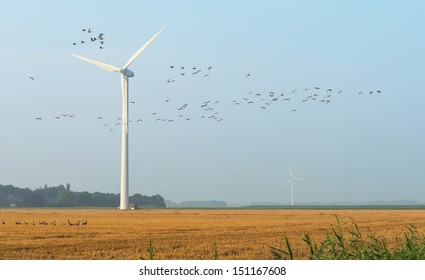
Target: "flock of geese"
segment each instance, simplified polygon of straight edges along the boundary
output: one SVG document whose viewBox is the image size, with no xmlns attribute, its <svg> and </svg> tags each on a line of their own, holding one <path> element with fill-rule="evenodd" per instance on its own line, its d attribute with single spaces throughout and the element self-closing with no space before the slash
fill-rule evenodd
<svg viewBox="0 0 425 280">
<path fill-rule="evenodd" d="M 145 115 L 137 117 L 133 120 L 129 120 L 130 123 L 142 124 L 144 122 L 148 121 L 168 123 L 173 123 L 181 121 L 206 120 L 221 122 L 225 120 L 225 116 L 219 110 L 221 104 L 226 103 L 235 107 L 240 107 L 242 106 L 256 108 L 259 110 L 267 110 L 279 103 L 286 104 L 284 108 L 288 108 L 292 112 L 297 112 L 304 103 L 312 103 L 314 102 L 325 105 L 332 103 L 335 98 L 348 94 L 353 94 L 353 92 L 347 92 L 341 89 L 323 88 L 317 86 L 298 89 L 294 89 L 290 91 L 270 91 L 266 92 L 250 91 L 240 98 L 226 100 L 228 101 L 211 99 L 200 101 L 196 103 L 176 101 L 170 98 L 160 101 L 160 106 L 163 111 L 157 111 L 145 112 Z M 107 117 L 99 115 L 95 120 L 108 130 L 112 132 L 122 125 L 121 117 L 114 120 L 106 121 Z M 75 114 L 67 113 L 61 113 L 50 117 L 58 120 L 71 119 L 75 117 Z M 382 94 L 382 90 L 378 89 L 376 90 L 360 91 L 355 94 L 359 95 L 371 95 Z M 135 108 L 130 108 L 131 113 L 139 111 L 135 100 L 130 100 L 129 105 Z M 196 72 L 200 73 L 203 71 L 195 66 L 190 69 L 194 71 L 194 76 Z M 44 117 L 36 116 L 35 121 L 42 121 Z M 250 74 L 245 74 L 246 79 L 250 77 Z M 174 79 L 166 82 L 171 84 Z M 211 71 L 212 67 L 210 66 L 207 71 Z"/>
<path fill-rule="evenodd" d="M 99 50 L 100 49 L 104 49 L 104 45 L 105 41 L 104 37 L 104 33 L 98 33 L 96 36 L 93 32 L 91 28 L 84 28 L 80 31 L 84 32 L 87 37 L 85 38 L 83 38 L 73 42 L 72 45 L 74 46 L 89 43 L 98 43 Z"/>
<path fill-rule="evenodd" d="M 212 70 L 212 66 L 208 66 L 208 68 L 206 69 L 202 69 L 196 66 L 192 67 L 181 66 L 177 67 L 173 65 L 169 65 L 169 69 L 174 70 L 178 70 L 178 74 L 176 74 L 180 77 L 195 76 L 200 76 L 204 78 L 210 76 L 210 71 Z M 174 83 L 179 78 L 175 77 L 172 77 L 165 81 L 168 83 Z"/>
<path fill-rule="evenodd" d="M 337 96 L 348 94 L 353 94 L 353 92 L 346 92 L 341 89 L 323 88 L 319 86 L 310 87 L 285 91 L 280 90 L 264 92 L 250 91 L 240 98 L 236 98 L 227 100 L 205 100 L 201 101 L 196 104 L 174 100 L 171 97 L 162 101 L 160 107 L 165 109 L 165 113 L 157 111 L 153 112 L 146 112 L 144 116 L 137 117 L 134 121 L 137 124 L 141 124 L 146 121 L 173 123 L 180 121 L 189 121 L 197 119 L 202 120 L 210 120 L 218 122 L 224 121 L 225 117 L 219 111 L 220 104 L 232 104 L 232 106 L 245 106 L 257 108 L 260 110 L 266 110 L 278 103 L 283 103 L 289 107 L 291 112 L 297 112 L 303 103 L 317 102 L 326 105 L 330 104 Z M 190 77 L 209 78 L 213 73 L 213 66 L 204 67 L 192 66 L 183 66 L 169 65 L 167 74 L 169 78 L 164 81 L 170 85 L 182 79 L 187 79 Z M 103 50 L 104 38 L 104 33 L 95 34 L 91 28 L 83 28 L 81 31 L 88 35 L 88 39 L 83 39 L 73 43 L 74 46 L 78 44 L 93 43 L 99 43 L 99 48 Z M 106 116 L 96 116 L 97 122 L 112 132 L 117 127 L 123 125 L 120 118 L 105 123 Z M 75 117 L 75 114 L 65 113 L 61 113 L 46 118 L 54 118 L 58 120 L 71 119 Z M 383 91 L 379 90 L 357 91 L 358 95 L 366 95 L 381 94 Z M 251 73 L 246 73 L 241 76 L 247 79 L 253 79 Z M 36 116 L 35 121 L 43 121 L 44 116 Z M 136 101 L 130 100 L 130 105 L 136 107 Z M 130 109 L 131 114 L 137 113 L 137 108 Z M 36 76 L 28 76 L 32 80 L 36 79 Z"/>
<path fill-rule="evenodd" d="M 316 86 L 311 88 L 305 88 L 301 90 L 295 89 L 289 92 L 281 91 L 282 92 L 272 91 L 264 93 L 251 91 L 247 94 L 242 99 L 234 100 L 232 101 L 234 105 L 241 105 L 256 106 L 264 110 L 268 108 L 279 101 L 287 102 L 287 103 L 292 105 L 291 112 L 296 112 L 299 107 L 302 103 L 312 102 L 314 101 L 319 102 L 325 105 L 331 103 L 334 98 L 339 95 L 344 94 L 344 91 L 340 89 L 336 90 L 329 88 L 323 90 L 321 87 Z M 369 90 L 368 93 L 369 95 L 382 93 L 382 90 Z M 296 101 L 294 105 L 290 103 L 292 100 Z M 358 92 L 359 95 L 363 94 L 363 92 Z"/>
<path fill-rule="evenodd" d="M 12 222 L 11 224 L 18 225 L 32 225 L 34 226 L 38 224 L 38 225 L 42 225 L 46 226 L 48 225 L 55 226 L 57 225 L 56 220 L 53 220 L 49 222 L 47 222 L 44 220 L 39 220 L 38 223 L 34 222 L 35 221 L 30 222 L 24 221 L 22 222 L 18 220 L 15 220 L 13 224 Z M 62 223 L 62 225 L 75 226 L 83 226 L 88 225 L 88 223 L 87 219 L 85 220 L 79 220 L 76 222 L 72 222 L 69 220 L 68 219 L 66 223 Z M 6 223 L 3 218 L 0 224 L 2 225 L 6 225 L 8 223 Z"/>
</svg>

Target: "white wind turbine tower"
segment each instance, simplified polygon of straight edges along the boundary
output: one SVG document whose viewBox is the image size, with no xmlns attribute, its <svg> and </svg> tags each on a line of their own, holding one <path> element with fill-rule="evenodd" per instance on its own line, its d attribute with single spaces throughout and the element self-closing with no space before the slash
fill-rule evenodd
<svg viewBox="0 0 425 280">
<path fill-rule="evenodd" d="M 165 26 L 157 33 L 144 45 L 135 53 L 121 69 L 117 67 L 113 66 L 107 64 L 73 54 L 78 58 L 93 64 L 104 69 L 109 71 L 114 72 L 120 73 L 121 78 L 122 100 L 122 139 L 121 162 L 121 176 L 120 191 L 121 189 L 120 198 L 120 209 L 129 209 L 129 189 L 128 156 L 128 135 L 129 131 L 128 114 L 128 104 L 129 100 L 128 95 L 129 95 L 128 84 L 128 78 L 133 77 L 134 73 L 130 70 L 128 68 L 143 51 L 165 28 Z"/>
<path fill-rule="evenodd" d="M 285 185 L 286 187 L 291 181 L 292 193 L 292 197 L 291 202 L 292 200 L 292 206 L 294 206 L 294 181 L 297 180 L 304 180 L 304 179 L 297 177 L 293 176 L 293 175 L 289 166 L 288 166 L 290 177 L 291 177 Z"/>
</svg>

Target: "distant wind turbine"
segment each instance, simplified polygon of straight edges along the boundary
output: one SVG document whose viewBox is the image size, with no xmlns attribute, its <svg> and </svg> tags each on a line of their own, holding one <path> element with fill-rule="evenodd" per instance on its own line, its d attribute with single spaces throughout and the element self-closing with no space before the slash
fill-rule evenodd
<svg viewBox="0 0 425 280">
<path fill-rule="evenodd" d="M 128 95 L 129 95 L 128 84 L 128 78 L 134 76 L 134 72 L 128 69 L 128 68 L 143 51 L 165 28 L 165 26 L 157 33 L 144 45 L 135 53 L 121 69 L 117 67 L 77 55 L 73 54 L 76 57 L 83 60 L 93 64 L 108 71 L 120 73 L 121 78 L 122 100 L 122 140 L 121 163 L 121 181 L 120 188 L 121 192 L 120 197 L 120 209 L 129 209 L 129 190 L 128 157 L 128 134 L 129 130 L 128 125 L 128 104 L 129 100 Z"/>
<path fill-rule="evenodd" d="M 287 186 L 291 181 L 292 193 L 292 206 L 294 206 L 294 181 L 297 180 L 304 180 L 304 179 L 297 177 L 293 176 L 293 175 L 289 166 L 288 166 L 290 177 L 290 178 L 286 184 L 284 185 Z"/>
</svg>

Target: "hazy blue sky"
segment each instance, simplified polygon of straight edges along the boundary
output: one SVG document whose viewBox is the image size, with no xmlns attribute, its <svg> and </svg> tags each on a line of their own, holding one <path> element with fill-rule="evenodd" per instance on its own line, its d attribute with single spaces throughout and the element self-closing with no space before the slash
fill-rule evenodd
<svg viewBox="0 0 425 280">
<path fill-rule="evenodd" d="M 425 201 L 425 34 L 425 1 L 213 1 L 7 1 L 1 4 L 0 15 L 1 38 L 0 51 L 0 183 L 33 188 L 46 184 L 52 186 L 69 183 L 72 189 L 118 193 L 120 178 L 121 126 L 116 124 L 121 113 L 120 75 L 108 72 L 73 57 L 74 53 L 120 67 L 124 65 L 132 54 L 163 26 L 168 26 L 131 66 L 136 76 L 130 79 L 130 127 L 130 193 L 159 194 L 172 201 L 222 199 L 230 203 L 248 203 L 254 201 L 290 202 L 290 187 L 283 188 L 289 178 L 288 164 L 296 175 L 306 180 L 297 182 L 295 200 L 301 202 L 367 201 L 409 199 Z M 91 43 L 89 37 L 105 33 L 104 50 L 98 41 Z M 192 76 L 192 67 L 203 70 Z M 82 28 L 91 28 L 93 33 L 82 32 Z M 332 89 L 331 97 L 326 97 L 328 89 Z M 319 100 L 332 100 L 328 105 Z M 73 118 L 60 114 L 76 114 Z"/>
</svg>

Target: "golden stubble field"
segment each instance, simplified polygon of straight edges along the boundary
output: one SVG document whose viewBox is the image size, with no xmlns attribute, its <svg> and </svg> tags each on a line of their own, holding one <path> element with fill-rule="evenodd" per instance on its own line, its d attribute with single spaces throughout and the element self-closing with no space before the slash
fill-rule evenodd
<svg viewBox="0 0 425 280">
<path fill-rule="evenodd" d="M 118 259 L 149 259 L 148 248 L 151 239 L 157 260 L 213 259 L 216 252 L 219 259 L 234 259 L 245 260 L 272 259 L 269 246 L 280 247 L 284 237 L 288 237 L 292 244 L 303 250 L 302 236 L 307 232 L 312 234 L 318 242 L 323 238 L 325 231 L 330 231 L 330 225 L 336 222 L 335 215 L 342 217 L 352 217 L 359 226 L 361 233 L 385 236 L 391 246 L 395 241 L 396 236 L 400 237 L 409 224 L 414 224 L 422 233 L 425 228 L 425 210 L 234 210 L 182 210 L 172 209 L 125 211 L 107 209 L 0 209 L 0 259 L 18 260 L 25 259 L 39 260 L 48 259 L 66 259 L 87 260 Z M 67 225 L 67 219 L 72 223 L 87 220 L 87 225 L 73 226 Z M 40 225 L 39 221 L 46 221 L 49 225 Z M 18 220 L 22 225 L 14 224 Z M 57 225 L 51 225 L 54 220 Z"/>
</svg>

